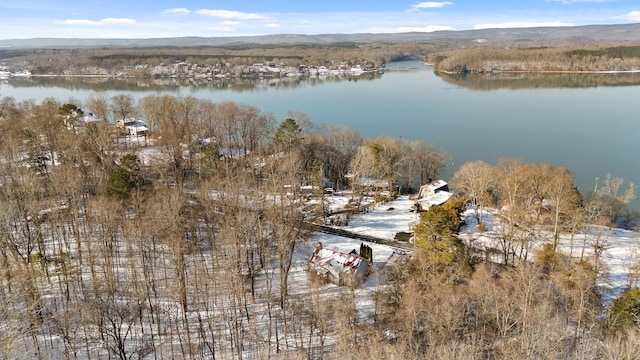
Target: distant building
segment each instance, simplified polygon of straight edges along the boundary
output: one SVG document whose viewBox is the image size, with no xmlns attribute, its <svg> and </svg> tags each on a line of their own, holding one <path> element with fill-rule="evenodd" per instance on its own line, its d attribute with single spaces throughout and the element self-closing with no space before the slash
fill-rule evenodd
<svg viewBox="0 0 640 360">
<path fill-rule="evenodd" d="M 143 121 L 133 118 L 128 118 L 130 119 L 116 120 L 116 126 L 122 130 L 125 134 L 135 136 L 146 136 L 148 132 L 148 125 Z"/>
<path fill-rule="evenodd" d="M 84 113 L 79 109 L 74 111 L 65 117 L 64 123 L 68 130 L 78 133 L 84 130 L 84 129 L 89 123 L 93 123 L 101 121 L 92 113 Z"/>
<path fill-rule="evenodd" d="M 82 121 L 85 125 L 92 122 L 96 122 L 101 121 L 100 119 L 96 117 L 93 113 L 87 113 L 83 115 L 82 120 Z"/>
</svg>

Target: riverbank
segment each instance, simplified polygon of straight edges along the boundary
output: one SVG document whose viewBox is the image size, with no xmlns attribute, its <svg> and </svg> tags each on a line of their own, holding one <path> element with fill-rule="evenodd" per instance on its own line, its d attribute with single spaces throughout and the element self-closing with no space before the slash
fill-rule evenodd
<svg viewBox="0 0 640 360">
<path fill-rule="evenodd" d="M 606 47 L 594 45 L 586 46 L 524 48 L 493 48 L 483 47 L 460 49 L 430 54 L 426 61 L 433 63 L 438 71 L 450 73 L 501 73 L 505 72 L 528 73 L 570 73 L 587 74 L 610 73 L 627 73 L 640 71 L 640 46 L 612 46 Z"/>
<path fill-rule="evenodd" d="M 595 70 L 591 71 L 579 70 L 499 70 L 477 71 L 450 71 L 439 69 L 433 65 L 425 63 L 424 65 L 433 67 L 435 71 L 449 75 L 464 74 L 539 74 L 631 74 L 640 73 L 640 69 L 628 70 Z"/>
</svg>

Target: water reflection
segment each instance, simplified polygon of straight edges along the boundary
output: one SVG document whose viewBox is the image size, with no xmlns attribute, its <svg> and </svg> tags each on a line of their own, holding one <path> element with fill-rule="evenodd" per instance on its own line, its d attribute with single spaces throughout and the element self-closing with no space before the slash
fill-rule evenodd
<svg viewBox="0 0 640 360">
<path fill-rule="evenodd" d="M 171 91 L 186 87 L 195 90 L 224 90 L 237 92 L 260 91 L 271 89 L 293 89 L 304 86 L 312 86 L 340 82 L 372 81 L 382 77 L 384 73 L 370 73 L 357 76 L 295 77 L 267 78 L 262 79 L 252 78 L 209 78 L 205 79 L 181 78 L 141 79 L 102 77 L 58 77 L 39 76 L 15 78 L 6 81 L 15 88 L 52 88 L 57 87 L 74 91 L 108 91 L 125 92 L 148 91 Z M 433 73 L 447 83 L 474 90 L 521 89 L 568 88 L 580 88 L 626 86 L 640 86 L 640 73 L 611 73 L 601 74 L 567 73 L 554 74 L 542 73 L 504 73 L 482 74 L 448 74 L 435 71 Z M 390 67 L 388 71 L 415 71 L 420 69 L 409 67 Z"/>
<path fill-rule="evenodd" d="M 6 81 L 15 88 L 61 88 L 76 91 L 120 91 L 124 92 L 149 91 L 171 91 L 186 87 L 197 90 L 216 89 L 240 92 L 251 91 L 263 91 L 271 88 L 286 89 L 293 89 L 298 87 L 320 85 L 332 82 L 347 82 L 370 81 L 381 77 L 384 73 L 369 73 L 356 76 L 327 76 L 266 78 L 262 79 L 254 78 L 208 78 L 204 79 L 184 78 L 136 79 L 129 78 L 95 77 L 34 76 L 26 78 L 12 78 Z"/>
<path fill-rule="evenodd" d="M 486 90 L 509 89 L 513 90 L 524 89 L 565 88 L 580 88 L 603 87 L 626 86 L 635 86 L 640 85 L 640 73 L 602 73 L 598 74 L 574 73 L 558 73 L 554 74 L 544 73 L 505 73 L 483 74 L 448 74 L 435 71 L 435 74 L 448 83 L 474 90 Z"/>
</svg>

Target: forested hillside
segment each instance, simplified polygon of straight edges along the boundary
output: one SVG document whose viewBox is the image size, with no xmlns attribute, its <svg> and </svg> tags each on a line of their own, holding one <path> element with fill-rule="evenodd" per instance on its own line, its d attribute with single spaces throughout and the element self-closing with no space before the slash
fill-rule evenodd
<svg viewBox="0 0 640 360">
<path fill-rule="evenodd" d="M 439 71 L 454 73 L 515 72 L 595 72 L 618 71 L 640 71 L 640 46 L 600 46 L 545 48 L 512 48 L 508 49 L 500 48 L 473 48 L 431 55 L 430 59 Z"/>
</svg>

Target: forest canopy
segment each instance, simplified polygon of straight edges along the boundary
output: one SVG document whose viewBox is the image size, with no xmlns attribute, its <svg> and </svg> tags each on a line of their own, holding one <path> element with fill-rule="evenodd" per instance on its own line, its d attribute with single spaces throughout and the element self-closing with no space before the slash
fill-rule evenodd
<svg viewBox="0 0 640 360">
<path fill-rule="evenodd" d="M 596 279 L 607 271 L 597 256 L 572 258 L 559 251 L 554 240 L 562 232 L 578 237 L 591 226 L 601 229 L 631 216 L 626 206 L 635 195 L 635 187 L 609 174 L 590 194 L 575 189 L 573 173 L 564 167 L 505 158 L 492 165 L 480 161 L 463 164 L 451 178 L 453 201 L 416 216 L 415 245 L 393 249 L 394 263 L 377 265 L 371 278 L 384 285 L 374 289 L 328 285 L 292 279 L 294 263 L 304 263 L 317 226 L 326 224 L 330 213 L 324 202 L 339 191 L 349 197 L 342 214 L 347 221 L 368 211 L 372 203 L 383 207 L 399 195 L 416 194 L 419 185 L 440 177 L 449 161 L 446 151 L 425 143 L 388 136 L 368 138 L 344 126 L 317 127 L 304 114 L 292 112 L 281 120 L 250 105 L 153 94 L 136 102 L 130 96 L 93 93 L 84 104 L 64 103 L 51 97 L 39 103 L 0 98 L 0 272 L 0 358 L 232 358 L 369 358 L 447 359 L 459 357 L 504 359 L 521 358 L 566 359 L 634 358 L 639 355 L 638 291 L 631 289 L 605 316 Z M 465 219 L 481 231 L 483 209 L 491 208 L 505 224 L 495 235 L 501 247 L 482 252 L 458 238 L 463 210 L 472 208 L 476 215 Z M 131 134 L 117 122 L 133 116 L 147 120 L 148 134 Z M 608 245 L 600 236 L 596 242 L 582 243 L 598 254 Z M 533 250 L 532 240 L 549 235 L 549 246 Z M 362 292 L 371 296 L 366 305 L 357 301 Z M 82 120 L 89 111 L 96 116 L 95 122 Z"/>
<path fill-rule="evenodd" d="M 499 48 L 476 47 L 431 54 L 426 59 L 433 63 L 439 71 L 458 73 L 468 72 L 472 73 L 495 72 L 587 72 L 610 71 L 640 71 L 640 46 L 598 46 L 594 45 L 585 47 Z"/>
</svg>

